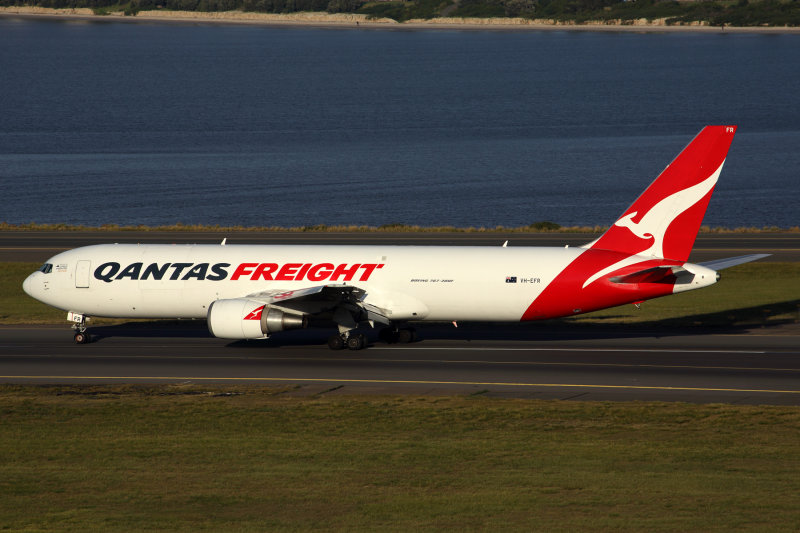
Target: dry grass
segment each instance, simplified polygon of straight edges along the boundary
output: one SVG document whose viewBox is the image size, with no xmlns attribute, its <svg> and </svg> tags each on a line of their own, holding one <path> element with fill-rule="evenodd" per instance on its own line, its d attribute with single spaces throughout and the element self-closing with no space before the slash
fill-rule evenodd
<svg viewBox="0 0 800 533">
<path fill-rule="evenodd" d="M 800 408 L 644 403 L 569 403 L 471 398 L 293 397 L 283 389 L 251 388 L 202 389 L 189 387 L 62 387 L 0 386 L 0 528 L 18 531 L 412 531 L 494 530 L 513 531 L 729 531 L 735 529 L 795 531 L 800 519 L 796 496 L 800 488 Z"/>
</svg>

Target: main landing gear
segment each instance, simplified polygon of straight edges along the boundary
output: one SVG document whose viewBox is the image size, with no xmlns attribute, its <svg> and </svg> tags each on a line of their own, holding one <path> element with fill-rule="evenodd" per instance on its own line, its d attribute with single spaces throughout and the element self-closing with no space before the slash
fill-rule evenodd
<svg viewBox="0 0 800 533">
<path fill-rule="evenodd" d="M 413 327 L 397 328 L 387 327 L 379 330 L 379 339 L 390 344 L 403 344 L 415 342 L 417 339 L 417 335 L 416 331 Z"/>
<path fill-rule="evenodd" d="M 353 350 L 360 350 L 366 348 L 367 344 L 367 337 L 363 334 L 350 334 L 349 332 L 342 334 L 335 334 L 328 338 L 328 345 L 331 350 L 340 350 L 346 348 Z"/>
<path fill-rule="evenodd" d="M 329 348 L 333 350 L 341 350 L 346 348 L 352 350 L 360 350 L 366 348 L 368 344 L 366 336 L 360 333 L 356 334 L 349 331 L 335 334 L 329 337 L 328 342 Z M 412 327 L 398 329 L 390 327 L 380 329 L 379 336 L 379 340 L 392 344 L 399 343 L 401 344 L 414 342 L 417 338 L 416 331 Z"/>
<path fill-rule="evenodd" d="M 77 344 L 86 344 L 91 342 L 92 338 L 88 331 L 86 324 L 88 317 L 80 314 L 70 312 L 68 316 L 73 322 L 72 329 L 75 330 L 74 339 Z"/>
</svg>

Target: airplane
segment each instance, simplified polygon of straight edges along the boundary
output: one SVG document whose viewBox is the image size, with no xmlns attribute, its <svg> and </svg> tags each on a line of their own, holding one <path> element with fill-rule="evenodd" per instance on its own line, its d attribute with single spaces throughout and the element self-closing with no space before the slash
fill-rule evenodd
<svg viewBox="0 0 800 533">
<path fill-rule="evenodd" d="M 92 341 L 86 323 L 88 317 L 206 319 L 211 335 L 226 339 L 260 339 L 282 331 L 323 323 L 338 329 L 327 341 L 330 349 L 365 349 L 368 340 L 359 327 L 382 325 L 378 338 L 388 342 L 412 342 L 416 336 L 409 322 L 528 321 L 566 317 L 710 286 L 720 280 L 719 270 L 762 258 L 770 254 L 755 254 L 694 264 L 687 261 L 736 130 L 736 126 L 706 126 L 606 232 L 592 242 L 579 247 L 438 246 L 228 245 L 224 239 L 219 245 L 105 244 L 82 247 L 56 254 L 23 282 L 23 289 L 30 297 L 65 311 L 75 330 L 74 340 L 81 344 Z"/>
</svg>

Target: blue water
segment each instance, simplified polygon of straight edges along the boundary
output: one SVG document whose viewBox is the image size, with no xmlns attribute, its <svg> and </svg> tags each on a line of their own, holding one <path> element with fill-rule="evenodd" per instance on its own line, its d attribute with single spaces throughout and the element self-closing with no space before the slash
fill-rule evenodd
<svg viewBox="0 0 800 533">
<path fill-rule="evenodd" d="M 520 226 L 547 219 L 565 225 L 610 224 L 706 123 L 739 124 L 739 129 L 704 223 L 714 226 L 800 226 L 800 35 L 552 32 L 320 29 L 109 22 L 92 23 L 0 18 L 0 221 L 87 224 L 203 224 L 281 226 L 396 223 L 467 226 Z"/>
</svg>

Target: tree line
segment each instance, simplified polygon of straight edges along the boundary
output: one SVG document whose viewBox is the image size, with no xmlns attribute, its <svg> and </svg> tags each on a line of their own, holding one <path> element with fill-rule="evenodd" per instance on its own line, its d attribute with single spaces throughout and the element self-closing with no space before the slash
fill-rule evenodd
<svg viewBox="0 0 800 533">
<path fill-rule="evenodd" d="M 362 13 L 374 18 L 391 18 L 400 22 L 411 19 L 430 19 L 445 15 L 451 17 L 519 17 L 533 19 L 551 19 L 564 22 L 611 21 L 631 22 L 637 19 L 665 19 L 667 24 L 680 24 L 703 22 L 718 26 L 800 26 L 800 0 L 720 0 L 681 2 L 670 0 L 403 0 L 381 1 L 353 0 L 128 0 L 31 0 L 0 0 L 0 6 L 37 6 L 51 8 L 92 8 L 99 14 L 116 8 L 132 15 L 141 11 L 161 9 L 204 12 L 235 11 L 274 13 L 315 12 L 344 13 Z"/>
</svg>

